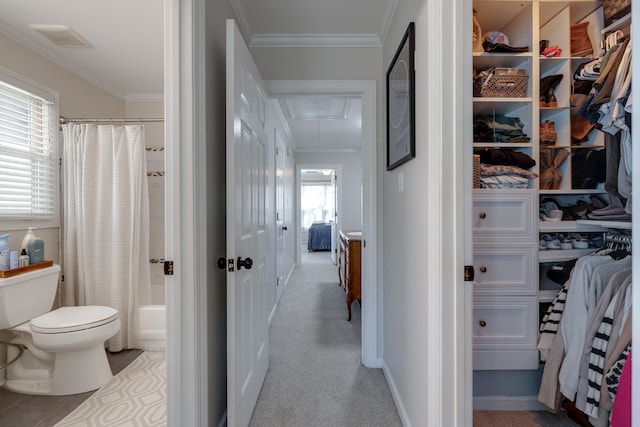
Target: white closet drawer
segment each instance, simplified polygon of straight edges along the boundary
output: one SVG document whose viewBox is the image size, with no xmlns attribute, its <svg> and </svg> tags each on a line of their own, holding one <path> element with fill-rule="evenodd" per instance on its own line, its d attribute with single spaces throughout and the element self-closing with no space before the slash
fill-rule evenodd
<svg viewBox="0 0 640 427">
<path fill-rule="evenodd" d="M 474 358 L 473 369 L 536 369 L 538 361 L 536 348 L 537 334 L 537 297 L 475 297 L 473 308 L 473 323 L 472 327 Z M 514 353 L 529 355 L 521 360 L 510 360 Z"/>
<path fill-rule="evenodd" d="M 476 244 L 474 248 L 474 264 L 475 272 L 474 295 L 494 295 L 498 296 L 515 295 L 525 295 L 536 296 L 538 287 L 537 248 L 531 245 L 504 244 L 500 245 L 490 245 Z"/>
<path fill-rule="evenodd" d="M 506 241 L 535 242 L 537 238 L 537 216 L 535 212 L 537 205 L 535 201 L 535 192 L 524 190 L 515 191 L 498 190 L 494 191 L 474 191 L 472 218 L 474 241 L 479 242 L 501 242 Z"/>
</svg>

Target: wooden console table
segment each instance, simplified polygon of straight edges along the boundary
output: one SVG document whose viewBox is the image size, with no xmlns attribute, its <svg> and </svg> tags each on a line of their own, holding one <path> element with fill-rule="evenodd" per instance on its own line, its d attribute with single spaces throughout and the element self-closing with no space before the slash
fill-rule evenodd
<svg viewBox="0 0 640 427">
<path fill-rule="evenodd" d="M 345 290 L 348 313 L 348 321 L 351 321 L 351 306 L 354 300 L 361 301 L 361 232 L 347 232 L 340 230 L 340 240 L 338 258 L 338 269 L 340 282 L 340 286 Z"/>
</svg>

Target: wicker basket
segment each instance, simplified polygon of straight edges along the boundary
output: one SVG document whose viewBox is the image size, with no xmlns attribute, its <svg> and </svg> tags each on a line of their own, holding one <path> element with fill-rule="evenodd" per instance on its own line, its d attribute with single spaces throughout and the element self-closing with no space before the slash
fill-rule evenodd
<svg viewBox="0 0 640 427">
<path fill-rule="evenodd" d="M 474 153 L 473 158 L 473 188 L 481 188 L 480 167 L 480 155 Z"/>
<path fill-rule="evenodd" d="M 605 18 L 605 24 L 610 25 L 613 20 L 623 17 L 631 12 L 631 0 L 603 0 L 603 10 Z"/>
<path fill-rule="evenodd" d="M 486 82 L 481 92 L 482 97 L 506 97 L 510 98 L 525 97 L 527 93 L 528 79 L 529 78 L 526 74 L 526 70 L 514 68 L 496 68 L 494 73 Z"/>
</svg>

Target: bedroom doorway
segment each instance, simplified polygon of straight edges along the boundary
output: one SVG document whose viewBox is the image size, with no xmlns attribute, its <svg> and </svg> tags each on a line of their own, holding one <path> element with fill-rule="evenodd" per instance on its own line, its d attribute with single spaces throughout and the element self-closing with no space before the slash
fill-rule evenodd
<svg viewBox="0 0 640 427">
<path fill-rule="evenodd" d="M 336 252 L 337 235 L 339 228 L 339 200 L 340 188 L 338 184 L 339 176 L 339 167 L 334 165 L 314 165 L 313 167 L 301 165 L 298 169 L 299 212 L 300 224 L 299 233 L 300 251 L 301 255 L 300 262 L 325 262 L 329 259 L 332 264 L 337 263 Z"/>
</svg>

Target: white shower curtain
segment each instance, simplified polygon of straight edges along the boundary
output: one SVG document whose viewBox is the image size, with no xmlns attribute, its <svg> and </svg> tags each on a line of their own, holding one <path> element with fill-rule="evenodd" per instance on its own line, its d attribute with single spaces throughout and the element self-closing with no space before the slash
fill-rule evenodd
<svg viewBox="0 0 640 427">
<path fill-rule="evenodd" d="M 87 305 L 101 305 L 115 307 L 120 314 L 121 329 L 106 345 L 112 351 L 137 347 L 139 305 L 150 303 L 148 186 L 147 182 L 144 140 L 144 127 L 140 125 L 104 125 L 71 123 L 63 125 L 63 160 L 62 164 L 63 202 L 62 262 L 64 279 L 62 283 L 62 302 L 64 306 Z"/>
</svg>

